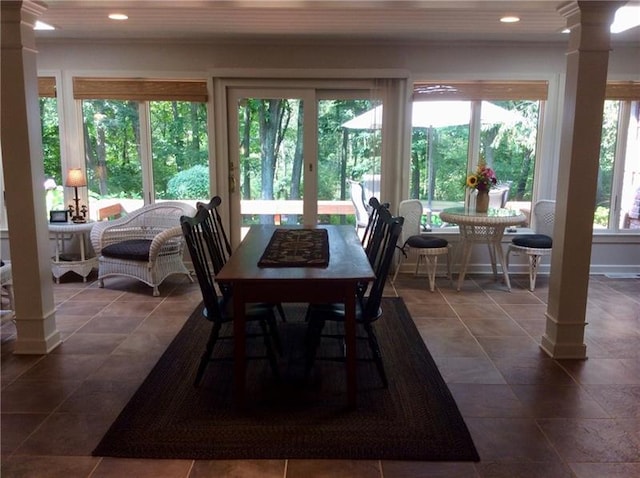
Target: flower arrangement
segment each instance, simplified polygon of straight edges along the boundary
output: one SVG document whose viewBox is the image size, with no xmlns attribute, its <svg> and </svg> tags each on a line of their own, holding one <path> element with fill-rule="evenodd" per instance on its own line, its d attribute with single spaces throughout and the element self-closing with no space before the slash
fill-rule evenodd
<svg viewBox="0 0 640 478">
<path fill-rule="evenodd" d="M 497 183 L 497 179 L 494 170 L 486 165 L 485 159 L 481 158 L 478 163 L 475 173 L 469 175 L 466 180 L 466 186 L 471 189 L 476 189 L 479 191 L 489 191 Z"/>
</svg>

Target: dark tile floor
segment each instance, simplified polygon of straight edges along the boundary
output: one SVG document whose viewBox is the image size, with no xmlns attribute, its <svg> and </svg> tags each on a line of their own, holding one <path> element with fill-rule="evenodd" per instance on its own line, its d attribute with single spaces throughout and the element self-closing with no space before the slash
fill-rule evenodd
<svg viewBox="0 0 640 478">
<path fill-rule="evenodd" d="M 110 279 L 103 290 L 93 281 L 84 284 L 69 273 L 54 289 L 58 309 L 56 319 L 65 342 L 48 356 L 14 356 L 15 327 L 10 320 L 2 324 L 1 377 L 1 471 L 3 477 L 191 477 L 305 477 L 370 477 L 374 478 L 461 477 L 630 478 L 640 476 L 640 279 L 615 280 L 593 275 L 590 282 L 586 337 L 589 359 L 585 361 L 558 361 L 548 358 L 537 345 L 545 327 L 546 277 L 541 278 L 534 294 L 526 290 L 524 281 L 516 277 L 511 294 L 489 277 L 471 277 L 459 293 L 442 280 L 434 294 L 427 291 L 426 279 L 402 274 L 386 294 L 403 296 L 426 343 L 456 399 L 481 456 L 480 463 L 445 463 L 368 461 L 295 460 L 215 461 L 163 460 L 136 460 L 93 457 L 89 454 L 200 300 L 198 288 L 181 277 L 163 283 L 160 298 L 152 297 L 150 288 L 127 279 Z"/>
</svg>

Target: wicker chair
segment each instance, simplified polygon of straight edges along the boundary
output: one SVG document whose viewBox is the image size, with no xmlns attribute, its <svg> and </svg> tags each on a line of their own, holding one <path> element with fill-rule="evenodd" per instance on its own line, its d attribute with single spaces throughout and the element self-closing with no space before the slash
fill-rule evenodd
<svg viewBox="0 0 640 478">
<path fill-rule="evenodd" d="M 110 221 L 96 223 L 91 232 L 91 241 L 96 254 L 99 258 L 99 271 L 98 275 L 99 287 L 104 287 L 104 278 L 114 276 L 125 276 L 137 279 L 153 287 L 153 296 L 159 296 L 158 286 L 171 274 L 185 274 L 193 282 L 192 278 L 183 261 L 183 255 L 185 244 L 180 223 L 180 216 L 194 216 L 196 212 L 195 208 L 185 203 L 168 201 L 145 206 L 129 213 L 124 217 Z"/>
<path fill-rule="evenodd" d="M 430 291 L 434 292 L 435 286 L 435 282 L 438 260 L 438 256 L 442 255 L 446 256 L 447 262 L 447 271 L 448 277 L 451 281 L 451 264 L 449 252 L 450 246 L 447 240 L 434 236 L 429 233 L 421 233 L 421 226 L 420 222 L 423 211 L 423 207 L 421 201 L 417 199 L 409 199 L 401 202 L 399 206 L 399 216 L 404 217 L 404 225 L 401 236 L 402 246 L 397 246 L 401 253 L 399 262 L 396 268 L 393 278 L 392 283 L 394 283 L 404 258 L 407 258 L 410 250 L 414 248 L 417 252 L 417 257 L 414 275 L 418 275 L 420 265 L 423 261 L 426 265 Z"/>
<path fill-rule="evenodd" d="M 510 253 L 523 253 L 528 257 L 529 267 L 529 290 L 534 292 L 538 269 L 542 257 L 551 255 L 552 251 L 552 238 L 555 219 L 555 201 L 551 200 L 538 200 L 534 207 L 533 212 L 535 219 L 535 234 L 530 234 L 516 235 L 509 246 L 506 259 L 508 269 Z"/>
</svg>

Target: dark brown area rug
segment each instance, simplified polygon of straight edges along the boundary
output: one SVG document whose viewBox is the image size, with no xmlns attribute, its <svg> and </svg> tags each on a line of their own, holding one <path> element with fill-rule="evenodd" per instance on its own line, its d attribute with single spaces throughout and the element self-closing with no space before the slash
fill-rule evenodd
<svg viewBox="0 0 640 478">
<path fill-rule="evenodd" d="M 238 410 L 232 403 L 232 362 L 215 362 L 210 365 L 199 388 L 193 386 L 196 368 L 208 336 L 211 324 L 201 317 L 201 304 L 194 312 L 93 452 L 97 456 L 168 459 L 374 459 L 440 461 L 478 461 L 479 457 L 467 428 L 452 396 L 422 340 L 401 298 L 384 298 L 383 305 L 384 315 L 375 325 L 389 380 L 389 388 L 383 389 L 374 364 L 365 361 L 358 363 L 358 408 L 347 410 L 344 363 L 318 360 L 310 378 L 305 381 L 303 368 L 304 306 L 299 304 L 285 305 L 287 323 L 278 323 L 286 351 L 280 361 L 281 380 L 274 379 L 266 360 L 249 361 L 247 375 L 247 407 Z M 323 339 L 319 355 L 327 356 L 341 353 L 341 344 L 335 339 Z M 232 341 L 226 341 L 216 351 L 220 356 L 232 353 Z M 359 355 L 368 356 L 368 345 L 363 341 L 358 344 Z M 263 345 L 260 340 L 254 340 L 256 349 Z"/>
</svg>

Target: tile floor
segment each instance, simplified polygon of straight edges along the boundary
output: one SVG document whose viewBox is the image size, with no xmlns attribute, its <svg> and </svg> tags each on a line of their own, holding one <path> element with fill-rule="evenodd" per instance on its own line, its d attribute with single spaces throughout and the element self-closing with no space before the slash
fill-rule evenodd
<svg viewBox="0 0 640 478">
<path fill-rule="evenodd" d="M 297 460 L 229 461 L 139 460 L 91 457 L 91 451 L 200 300 L 198 288 L 179 277 L 161 285 L 161 298 L 153 298 L 150 288 L 124 278 L 108 280 L 106 289 L 99 289 L 95 282 L 82 283 L 69 273 L 54 287 L 58 325 L 65 342 L 48 356 L 14 356 L 15 326 L 8 320 L 2 326 L 1 373 L 1 473 L 3 477 L 82 477 L 248 477 L 273 478 L 352 477 L 375 478 L 462 477 L 627 478 L 640 476 L 640 279 L 614 280 L 595 275 L 590 280 L 587 335 L 588 361 L 558 361 L 548 358 L 537 346 L 545 324 L 546 277 L 540 278 L 535 294 L 526 291 L 523 280 L 515 279 L 511 294 L 489 277 L 470 277 L 459 294 L 442 279 L 435 293 L 427 292 L 425 279 L 402 275 L 388 293 L 403 297 L 458 404 L 481 455 L 480 463 L 444 463 L 369 461 Z"/>
</svg>

